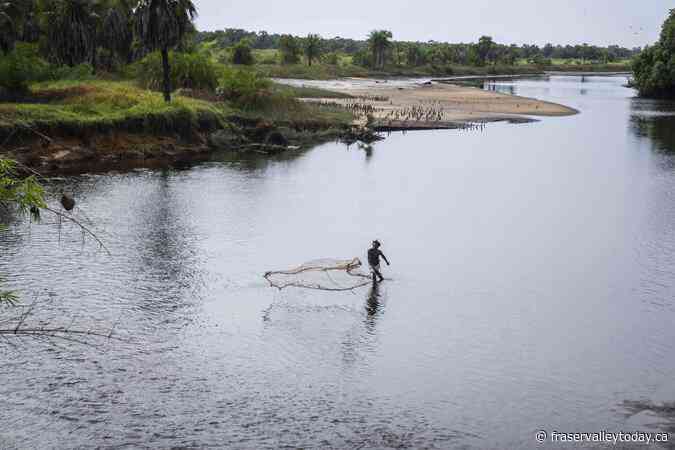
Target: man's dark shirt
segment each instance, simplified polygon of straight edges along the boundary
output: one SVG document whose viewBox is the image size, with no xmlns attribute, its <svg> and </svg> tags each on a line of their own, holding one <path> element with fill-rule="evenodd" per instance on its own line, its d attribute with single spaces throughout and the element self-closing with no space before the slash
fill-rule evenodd
<svg viewBox="0 0 675 450">
<path fill-rule="evenodd" d="M 370 248 L 368 251 L 368 259 L 369 265 L 374 266 L 375 266 L 379 265 L 380 261 L 380 257 L 383 253 L 378 249 L 374 248 Z"/>
</svg>

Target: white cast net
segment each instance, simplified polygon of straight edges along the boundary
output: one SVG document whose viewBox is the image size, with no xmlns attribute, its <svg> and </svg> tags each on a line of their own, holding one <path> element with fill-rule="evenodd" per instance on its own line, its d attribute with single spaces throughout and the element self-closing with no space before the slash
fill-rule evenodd
<svg viewBox="0 0 675 450">
<path fill-rule="evenodd" d="M 362 271 L 362 263 L 357 257 L 351 260 L 323 259 L 308 262 L 290 270 L 267 272 L 264 276 L 273 288 L 283 289 L 291 287 L 330 291 L 348 291 L 371 284 L 371 276 Z"/>
</svg>

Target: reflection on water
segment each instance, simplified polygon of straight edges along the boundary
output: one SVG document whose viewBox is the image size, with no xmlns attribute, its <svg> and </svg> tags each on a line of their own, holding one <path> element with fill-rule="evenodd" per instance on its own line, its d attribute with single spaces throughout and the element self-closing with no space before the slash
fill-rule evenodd
<svg viewBox="0 0 675 450">
<path fill-rule="evenodd" d="M 65 441 L 71 447 L 134 448 L 537 448 L 533 433 L 540 429 L 614 431 L 646 427 L 630 404 L 658 405 L 673 403 L 672 376 L 675 371 L 675 168 L 672 104 L 637 100 L 619 77 L 553 77 L 491 83 L 485 88 L 562 103 L 581 110 L 581 114 L 519 125 L 491 124 L 481 132 L 427 132 L 395 134 L 371 147 L 330 144 L 269 159 L 228 155 L 185 171 L 143 171 L 52 180 L 53 190 L 75 192 L 80 213 L 89 218 L 112 252 L 109 258 L 87 243 L 75 227 L 28 224 L 17 222 L 0 234 L 0 270 L 25 297 L 45 296 L 45 315 L 57 321 L 106 327 L 115 322 L 131 343 L 107 345 L 104 351 L 77 346 L 50 348 L 30 341 L 15 351 L 0 347 L 1 448 L 50 448 Z M 362 257 L 374 238 L 381 239 L 394 262 L 384 283 L 344 293 L 270 289 L 260 274 L 315 259 Z"/>
<path fill-rule="evenodd" d="M 487 81 L 484 85 L 484 89 L 490 91 L 497 92 L 505 94 L 514 95 L 515 93 L 515 86 L 512 84 L 499 84 L 495 82 Z"/>
<path fill-rule="evenodd" d="M 670 153 L 675 152 L 675 102 L 669 101 L 650 100 L 642 99 L 632 99 L 631 104 L 630 129 L 637 136 L 650 140 L 655 151 L 659 152 Z"/>
</svg>

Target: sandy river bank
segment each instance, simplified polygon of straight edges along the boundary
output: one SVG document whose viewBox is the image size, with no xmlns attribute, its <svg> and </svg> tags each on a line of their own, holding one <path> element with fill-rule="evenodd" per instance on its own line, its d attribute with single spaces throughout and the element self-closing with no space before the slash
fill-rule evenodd
<svg viewBox="0 0 675 450">
<path fill-rule="evenodd" d="M 351 95 L 352 99 L 303 99 L 309 102 L 317 102 L 328 105 L 338 105 L 356 112 L 361 122 L 367 121 L 369 115 L 377 128 L 390 129 L 455 128 L 468 125 L 503 120 L 518 122 L 535 120 L 532 116 L 565 116 L 579 113 L 575 109 L 562 105 L 530 98 L 493 92 L 471 87 L 434 82 L 429 80 L 394 80 L 386 81 L 355 79 L 347 79 L 325 82 L 290 80 L 278 80 L 289 84 L 319 87 Z"/>
</svg>

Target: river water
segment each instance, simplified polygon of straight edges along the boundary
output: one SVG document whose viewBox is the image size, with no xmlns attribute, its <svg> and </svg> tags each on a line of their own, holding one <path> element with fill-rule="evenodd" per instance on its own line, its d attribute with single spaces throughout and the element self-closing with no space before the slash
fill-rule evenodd
<svg viewBox="0 0 675 450">
<path fill-rule="evenodd" d="M 675 402 L 675 105 L 634 99 L 624 77 L 553 77 L 488 84 L 486 88 L 563 103 L 582 111 L 578 115 L 524 124 L 490 124 L 482 131 L 451 131 L 392 134 L 369 152 L 335 143 L 273 159 L 226 158 L 181 171 L 140 171 L 52 179 L 52 191 L 71 190 L 78 200 L 77 216 L 91 223 L 112 253 L 107 255 L 70 224 L 16 222 L 0 234 L 0 271 L 27 303 L 39 301 L 33 321 L 106 331 L 113 326 L 123 341 L 95 341 L 96 348 L 68 342 L 15 341 L 17 348 L 0 340 L 0 448 L 536 448 L 537 430 L 571 432 L 660 430 L 664 419 L 627 407 L 632 402 Z M 343 293 L 270 289 L 261 274 L 319 258 L 363 258 L 372 238 L 379 238 L 393 266 L 383 268 L 390 279 L 380 286 Z"/>
</svg>

